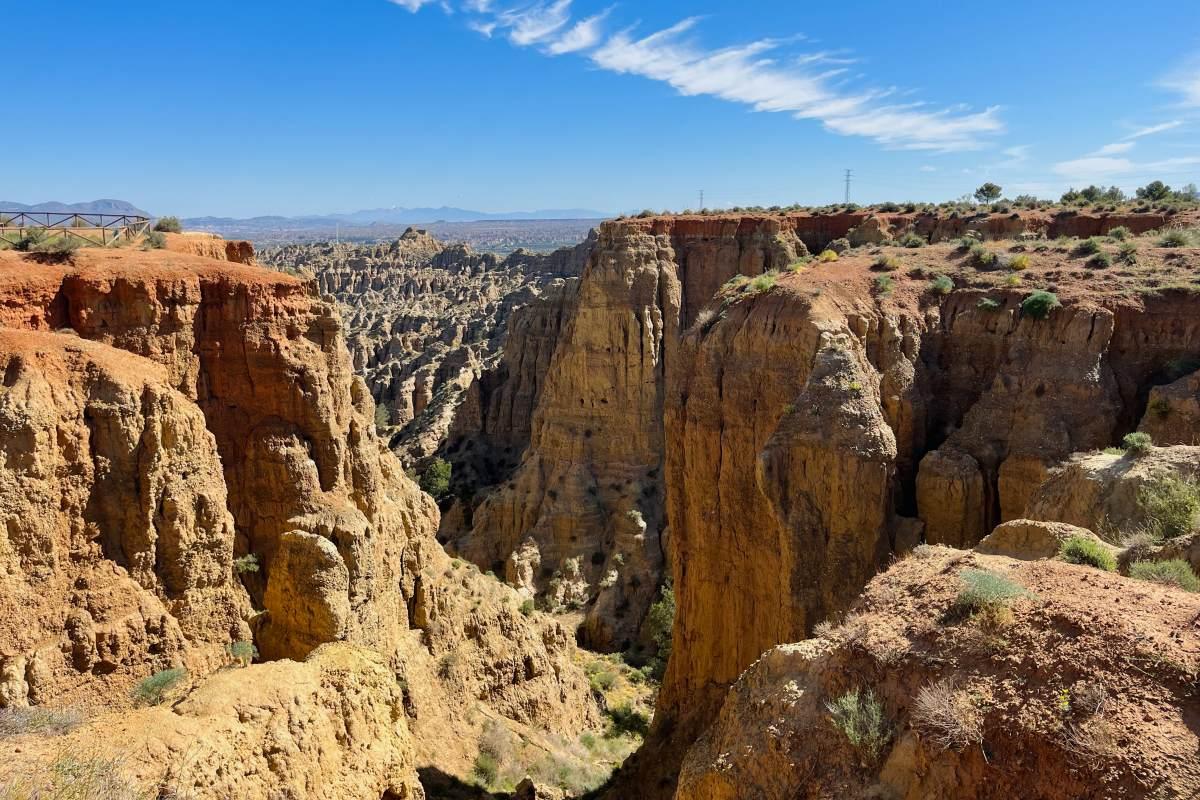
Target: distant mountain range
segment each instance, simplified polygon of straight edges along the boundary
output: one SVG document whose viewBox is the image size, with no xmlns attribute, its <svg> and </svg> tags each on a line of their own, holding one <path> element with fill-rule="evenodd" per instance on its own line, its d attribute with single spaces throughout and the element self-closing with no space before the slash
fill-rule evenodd
<svg viewBox="0 0 1200 800">
<path fill-rule="evenodd" d="M 97 214 L 150 216 L 150 214 L 125 201 L 112 199 L 101 199 L 95 201 L 76 203 L 64 203 L 53 201 L 30 205 L 14 202 L 0 201 L 0 211 L 19 211 L 32 212 Z"/>
<path fill-rule="evenodd" d="M 333 230 L 337 227 L 358 228 L 377 226 L 498 221 L 596 220 L 617 216 L 613 213 L 581 208 L 491 213 L 453 207 L 423 208 L 392 207 L 361 210 L 342 214 L 295 216 L 262 216 L 243 218 L 207 216 L 182 219 L 185 228 L 218 232 L 235 231 L 240 235 L 271 231 L 290 231 Z M 102 199 L 94 201 L 75 203 L 47 202 L 31 205 L 0 200 L 0 211 L 25 211 L 29 212 L 152 215 L 125 201 L 112 199 Z"/>
<path fill-rule="evenodd" d="M 303 230 L 317 228 L 331 228 L 338 225 L 354 226 L 428 224 L 440 222 L 514 221 L 529 220 L 602 219 L 616 215 L 592 209 L 552 209 L 491 213 L 451 207 L 427 208 L 392 207 L 362 210 L 349 213 L 290 217 L 278 216 L 263 216 L 241 219 L 225 217 L 202 217 L 184 218 L 184 227 L 195 229 L 227 229 L 233 227 L 243 230 L 253 228 L 280 230 Z"/>
</svg>

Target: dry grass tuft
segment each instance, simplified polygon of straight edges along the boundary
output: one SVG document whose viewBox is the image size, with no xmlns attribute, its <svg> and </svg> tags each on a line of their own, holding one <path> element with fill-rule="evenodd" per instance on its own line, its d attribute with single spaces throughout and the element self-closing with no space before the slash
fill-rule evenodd
<svg viewBox="0 0 1200 800">
<path fill-rule="evenodd" d="M 921 730 L 927 740 L 942 749 L 961 750 L 982 740 L 982 722 L 979 713 L 965 692 L 958 690 L 952 680 L 946 679 L 922 688 L 916 696 L 911 713 L 912 723 Z"/>
</svg>

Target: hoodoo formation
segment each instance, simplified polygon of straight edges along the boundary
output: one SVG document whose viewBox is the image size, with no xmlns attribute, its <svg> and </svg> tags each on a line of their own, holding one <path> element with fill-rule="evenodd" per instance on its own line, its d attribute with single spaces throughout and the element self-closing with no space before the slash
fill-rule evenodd
<svg viewBox="0 0 1200 800">
<path fill-rule="evenodd" d="M 164 249 L 81 248 L 63 256 L 0 251 L 0 739 L 13 754 L 0 769 L 9 785 L 31 787 L 49 771 L 106 764 L 122 790 L 201 798 L 605 797 L 610 798 L 1191 798 L 1200 794 L 1200 409 L 1200 252 L 1195 213 L 949 213 L 865 211 L 650 215 L 606 221 L 580 246 L 550 254 L 481 255 L 412 230 L 390 245 L 290 245 L 265 252 L 210 237 L 170 236 Z"/>
</svg>

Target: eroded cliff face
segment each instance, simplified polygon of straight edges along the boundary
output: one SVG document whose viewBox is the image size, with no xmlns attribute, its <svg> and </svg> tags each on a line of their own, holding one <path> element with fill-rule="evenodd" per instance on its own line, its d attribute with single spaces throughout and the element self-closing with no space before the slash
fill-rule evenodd
<svg viewBox="0 0 1200 800">
<path fill-rule="evenodd" d="M 1195 300 L 1168 293 L 1129 298 L 1068 298 L 1044 320 L 1021 311 L 1022 293 L 964 286 L 943 296 L 927 290 L 927 283 L 897 279 L 895 293 L 878 291 L 867 265 L 840 264 L 783 276 L 772 290 L 726 289 L 684 338 L 676 368 L 668 374 L 666 410 L 667 510 L 678 604 L 673 651 L 644 762 L 669 763 L 672 740 L 683 745 L 705 728 L 731 683 L 768 647 L 810 636 L 814 624 L 839 615 L 890 557 L 925 541 L 970 548 L 1000 522 L 1022 517 L 1053 469 L 1076 453 L 1112 445 L 1140 423 L 1154 377 L 1186 353 L 1200 349 L 1200 330 L 1181 306 Z"/>
<path fill-rule="evenodd" d="M 588 606 L 581 636 L 586 643 L 600 649 L 624 649 L 637 640 L 639 627 L 663 577 L 663 407 L 667 372 L 678 348 L 681 331 L 716 288 L 739 271 L 753 273 L 790 264 L 805 248 L 795 236 L 769 220 L 747 227 L 727 222 L 667 232 L 644 225 L 607 223 L 602 227 L 551 359 L 532 421 L 529 447 L 510 481 L 491 493 L 471 515 L 471 532 L 452 541 L 452 547 L 477 564 L 503 566 L 510 579 L 554 607 Z"/>
<path fill-rule="evenodd" d="M 352 368 L 335 308 L 314 298 L 309 285 L 286 275 L 174 253 L 85 250 L 63 265 L 38 265 L 12 253 L 0 253 L 2 411 L 4 428 L 0 506 L 5 516 L 3 553 L 13 586 L 4 588 L 1 706 L 72 701 L 84 693 L 109 705 L 135 681 L 165 667 L 185 666 L 196 681 L 230 660 L 225 649 L 236 640 L 255 641 L 264 660 L 304 659 L 325 642 L 349 642 L 380 655 L 417 735 L 414 757 L 460 769 L 468 754 L 439 743 L 439 731 L 478 727 L 477 705 L 541 729 L 573 733 L 596 722 L 597 712 L 580 669 L 571 661 L 572 636 L 553 620 L 520 614 L 518 594 L 471 569 L 457 570 L 435 541 L 438 510 L 409 480 L 374 430 L 372 398 Z M 233 558 L 255 555 L 259 571 L 236 574 Z"/>
</svg>

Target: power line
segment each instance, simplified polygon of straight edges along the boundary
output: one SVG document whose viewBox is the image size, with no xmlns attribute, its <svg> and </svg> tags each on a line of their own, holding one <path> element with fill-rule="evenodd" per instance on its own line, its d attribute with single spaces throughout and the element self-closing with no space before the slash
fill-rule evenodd
<svg viewBox="0 0 1200 800">
<path fill-rule="evenodd" d="M 850 201 L 850 189 L 852 177 L 852 169 L 845 169 L 845 194 L 844 201 L 847 205 Z"/>
</svg>

